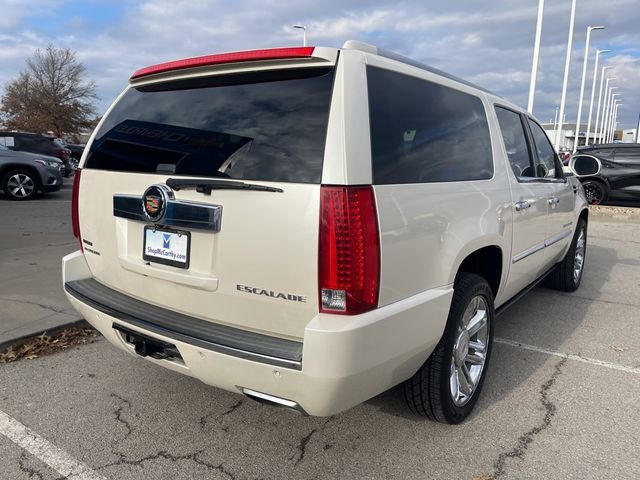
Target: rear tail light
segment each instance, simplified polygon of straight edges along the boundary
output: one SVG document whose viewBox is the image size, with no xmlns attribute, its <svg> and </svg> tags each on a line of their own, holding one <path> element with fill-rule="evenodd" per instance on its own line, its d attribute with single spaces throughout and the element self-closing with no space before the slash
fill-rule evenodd
<svg viewBox="0 0 640 480">
<path fill-rule="evenodd" d="M 81 173 L 81 169 L 78 168 L 75 172 L 75 174 L 72 192 L 72 209 L 71 213 L 72 217 L 72 224 L 73 234 L 79 241 L 80 245 L 80 249 L 83 251 L 79 220 L 79 192 Z"/>
<path fill-rule="evenodd" d="M 348 315 L 360 314 L 375 309 L 378 303 L 380 264 L 380 246 L 376 208 L 372 186 L 355 187 L 321 186 L 318 284 L 321 312 Z"/>
<path fill-rule="evenodd" d="M 56 156 L 63 159 L 68 159 L 70 155 L 70 150 L 65 149 L 61 149 L 55 151 Z"/>
</svg>

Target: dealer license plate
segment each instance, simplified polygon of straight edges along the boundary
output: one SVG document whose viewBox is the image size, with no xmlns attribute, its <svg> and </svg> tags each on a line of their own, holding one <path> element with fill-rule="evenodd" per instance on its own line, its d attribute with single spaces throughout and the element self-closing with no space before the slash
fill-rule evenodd
<svg viewBox="0 0 640 480">
<path fill-rule="evenodd" d="M 146 226 L 144 231 L 143 254 L 143 259 L 147 261 L 183 268 L 189 268 L 190 238 L 190 232 L 172 230 L 150 226 Z"/>
</svg>

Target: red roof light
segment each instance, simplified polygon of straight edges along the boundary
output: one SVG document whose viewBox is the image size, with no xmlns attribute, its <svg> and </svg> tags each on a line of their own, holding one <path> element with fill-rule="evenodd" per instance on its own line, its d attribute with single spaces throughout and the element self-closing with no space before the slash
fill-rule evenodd
<svg viewBox="0 0 640 480">
<path fill-rule="evenodd" d="M 292 48 L 278 48 L 226 53 L 195 57 L 168 62 L 154 65 L 142 68 L 134 72 L 130 79 L 136 79 L 144 76 L 171 71 L 189 68 L 218 64 L 245 62 L 249 61 L 268 60 L 295 58 L 307 58 L 312 56 L 315 47 L 294 47 Z"/>
</svg>

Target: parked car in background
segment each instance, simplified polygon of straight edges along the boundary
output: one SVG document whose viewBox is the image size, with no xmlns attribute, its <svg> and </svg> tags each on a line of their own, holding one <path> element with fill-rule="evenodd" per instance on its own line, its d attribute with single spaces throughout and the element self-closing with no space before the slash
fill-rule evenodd
<svg viewBox="0 0 640 480">
<path fill-rule="evenodd" d="M 84 151 L 85 145 L 83 144 L 79 144 L 65 143 L 65 147 L 71 151 L 71 158 L 75 161 L 76 165 L 80 160 Z"/>
<path fill-rule="evenodd" d="M 67 148 L 62 140 L 54 137 L 49 137 L 36 133 L 4 131 L 0 131 L 0 145 L 3 145 L 11 150 L 28 152 L 33 153 L 56 157 L 60 159 L 65 165 L 64 175 L 67 177 L 71 175 L 74 169 L 71 163 L 71 150 Z"/>
<path fill-rule="evenodd" d="M 583 185 L 589 204 L 600 204 L 604 202 L 632 202 L 640 204 L 640 144 L 630 144 L 616 143 L 614 144 L 596 145 L 588 147 L 580 148 L 576 154 L 572 156 L 569 166 L 579 178 Z"/>
<path fill-rule="evenodd" d="M 558 153 L 559 158 L 565 166 L 566 165 L 567 165 L 571 156 L 571 151 L 566 147 L 560 147 Z"/>
<path fill-rule="evenodd" d="M 59 158 L 43 155 L 17 151 L 13 151 L 0 144 L 0 187 L 8 198 L 15 200 L 27 200 L 32 198 L 39 192 L 51 192 L 59 190 L 63 183 L 62 174 L 65 165 Z"/>
<path fill-rule="evenodd" d="M 70 161 L 69 161 L 71 169 L 74 173 L 77 168 L 84 151 L 85 145 L 81 144 L 65 143 L 65 147 L 71 151 L 70 157 Z"/>
</svg>

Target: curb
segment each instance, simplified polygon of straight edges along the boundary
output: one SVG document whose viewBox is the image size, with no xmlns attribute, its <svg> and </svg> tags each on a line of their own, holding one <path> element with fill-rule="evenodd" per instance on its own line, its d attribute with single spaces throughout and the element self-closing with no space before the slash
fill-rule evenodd
<svg viewBox="0 0 640 480">
<path fill-rule="evenodd" d="M 52 328 L 39 331 L 31 334 L 27 334 L 10 340 L 0 342 L 0 353 L 15 345 L 25 343 L 29 340 L 37 337 L 45 333 L 51 336 L 55 335 L 69 328 L 76 327 L 88 327 L 93 328 L 85 319 L 78 319 Z"/>
</svg>

